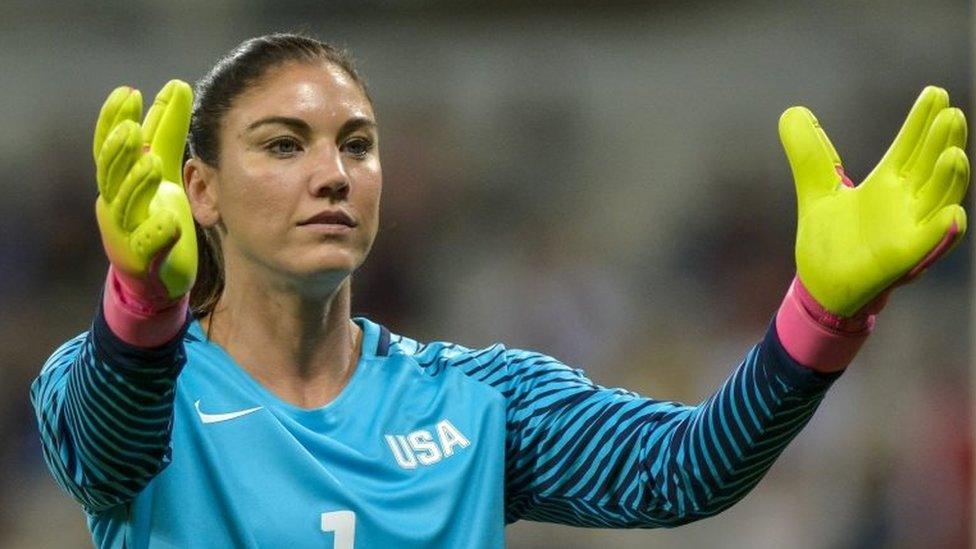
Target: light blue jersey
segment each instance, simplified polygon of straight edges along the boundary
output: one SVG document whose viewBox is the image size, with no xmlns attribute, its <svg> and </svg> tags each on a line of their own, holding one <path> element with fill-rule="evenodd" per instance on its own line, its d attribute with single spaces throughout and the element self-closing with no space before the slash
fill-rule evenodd
<svg viewBox="0 0 976 549">
<path fill-rule="evenodd" d="M 46 460 L 57 482 L 84 507 L 96 547 L 155 547 L 419 548 L 423 547 L 502 548 L 505 525 L 520 519 L 599 527 L 671 527 L 714 515 L 735 503 L 754 487 L 793 437 L 804 427 L 838 373 L 822 375 L 794 362 L 781 347 L 772 322 L 766 335 L 714 395 L 696 406 L 642 397 L 633 392 L 594 385 L 583 373 L 549 356 L 497 346 L 474 350 L 450 343 L 421 344 L 363 318 L 354 319 L 364 332 L 361 358 L 347 385 L 331 403 L 314 410 L 301 409 L 277 398 L 235 363 L 219 346 L 207 340 L 199 322 L 188 317 L 184 331 L 165 347 L 139 350 L 112 335 L 99 309 L 91 329 L 66 342 L 48 360 L 31 388 Z"/>
</svg>

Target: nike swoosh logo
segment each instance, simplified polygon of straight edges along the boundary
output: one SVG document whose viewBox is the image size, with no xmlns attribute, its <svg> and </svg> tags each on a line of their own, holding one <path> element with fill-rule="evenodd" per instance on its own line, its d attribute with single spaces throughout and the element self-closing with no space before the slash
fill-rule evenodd
<svg viewBox="0 0 976 549">
<path fill-rule="evenodd" d="M 260 406 L 248 409 L 233 412 L 217 414 L 208 414 L 201 411 L 200 406 L 200 400 L 196 400 L 195 405 L 196 409 L 201 420 L 204 424 L 218 423 L 238 418 L 255 412 L 263 408 L 263 406 Z"/>
</svg>

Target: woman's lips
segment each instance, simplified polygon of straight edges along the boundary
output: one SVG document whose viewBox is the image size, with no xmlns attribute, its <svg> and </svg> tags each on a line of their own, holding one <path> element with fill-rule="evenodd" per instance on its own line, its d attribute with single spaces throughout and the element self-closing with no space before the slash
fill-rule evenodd
<svg viewBox="0 0 976 549">
<path fill-rule="evenodd" d="M 327 224 L 340 225 L 348 227 L 355 227 L 358 223 L 347 213 L 340 209 L 334 209 L 332 210 L 326 210 L 322 211 L 301 223 L 301 225 L 312 224 Z"/>
<path fill-rule="evenodd" d="M 319 234 L 330 234 L 339 235 L 348 233 L 352 231 L 353 227 L 344 224 L 334 223 L 308 223 L 300 225 L 303 229 L 312 231 Z"/>
</svg>

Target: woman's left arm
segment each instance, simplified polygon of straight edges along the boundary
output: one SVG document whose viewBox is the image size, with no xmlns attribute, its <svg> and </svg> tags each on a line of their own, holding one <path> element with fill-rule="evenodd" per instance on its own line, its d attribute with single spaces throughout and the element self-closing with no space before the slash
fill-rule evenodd
<svg viewBox="0 0 976 549">
<path fill-rule="evenodd" d="M 809 420 L 829 387 L 848 365 L 873 328 L 875 315 L 884 307 L 893 289 L 914 280 L 962 239 L 966 229 L 966 213 L 960 204 L 969 184 L 969 164 L 964 152 L 967 130 L 962 111 L 950 106 L 947 91 L 931 85 L 923 90 L 887 153 L 860 186 L 847 179 L 839 156 L 814 115 L 804 107 L 791 107 L 780 118 L 779 131 L 794 177 L 798 200 L 796 252 L 797 275 L 763 340 L 754 347 L 717 392 L 697 406 L 644 398 L 624 389 L 607 389 L 593 384 L 581 372 L 542 354 L 509 350 L 493 355 L 490 371 L 505 388 L 507 404 L 506 522 L 525 519 L 598 527 L 645 527 L 674 526 L 711 516 L 731 506 L 756 485 L 782 451 Z"/>
<path fill-rule="evenodd" d="M 717 392 L 697 406 L 646 398 L 624 389 L 596 386 L 580 371 L 539 353 L 509 350 L 494 359 L 505 364 L 498 371 L 508 377 L 508 434 L 506 480 L 506 523 L 522 519 L 595 527 L 672 527 L 715 515 L 740 500 L 757 484 L 783 450 L 809 420 L 832 383 L 843 371 L 818 372 L 795 361 L 784 349 L 773 321 L 761 342 L 754 346 Z"/>
</svg>

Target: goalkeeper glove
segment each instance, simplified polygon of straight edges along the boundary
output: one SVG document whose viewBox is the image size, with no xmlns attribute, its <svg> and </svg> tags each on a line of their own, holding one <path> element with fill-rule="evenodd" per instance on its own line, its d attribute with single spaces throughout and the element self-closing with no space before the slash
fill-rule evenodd
<svg viewBox="0 0 976 549">
<path fill-rule="evenodd" d="M 115 89 L 103 105 L 96 125 L 93 150 L 96 166 L 99 195 L 96 201 L 96 214 L 103 245 L 110 262 L 105 299 L 106 319 L 115 334 L 134 345 L 155 346 L 168 340 L 183 322 L 188 296 L 197 272 L 197 244 L 192 215 L 182 182 L 182 161 L 192 105 L 192 92 L 185 82 L 173 79 L 159 92 L 142 125 L 137 122 L 143 111 L 140 91 L 124 86 Z M 167 310 L 169 322 L 145 321 Z"/>
<path fill-rule="evenodd" d="M 838 154 L 811 112 L 803 107 L 792 107 L 782 114 L 779 126 L 780 136 L 794 176 L 798 200 L 798 224 L 796 244 L 797 277 L 791 289 L 794 299 L 794 317 L 800 306 L 833 340 L 828 344 L 798 337 L 787 335 L 784 345 L 797 360 L 827 364 L 827 369 L 837 369 L 851 360 L 860 342 L 852 347 L 839 342 L 842 333 L 856 334 L 852 341 L 863 341 L 893 288 L 910 282 L 962 239 L 966 229 L 966 212 L 960 205 L 969 181 L 969 162 L 963 150 L 966 142 L 966 121 L 960 109 L 950 107 L 947 92 L 931 85 L 922 92 L 886 155 L 858 187 L 846 177 Z M 790 324 L 798 320 L 781 308 L 776 327 L 790 331 Z"/>
</svg>

